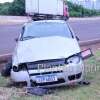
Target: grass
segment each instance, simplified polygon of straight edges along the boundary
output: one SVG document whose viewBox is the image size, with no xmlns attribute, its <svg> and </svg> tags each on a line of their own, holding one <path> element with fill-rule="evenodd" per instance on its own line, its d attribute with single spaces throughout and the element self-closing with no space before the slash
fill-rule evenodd
<svg viewBox="0 0 100 100">
<path fill-rule="evenodd" d="M 24 89 L 14 88 L 16 87 L 8 88 L 4 87 L 8 81 L 9 80 L 1 77 L 0 78 L 0 100 L 100 100 L 100 69 L 99 71 L 100 65 L 100 51 L 97 51 L 95 54 L 95 56 L 90 58 L 91 59 L 86 60 L 85 63 L 87 68 L 92 66 L 92 72 L 90 69 L 90 72 L 87 72 L 86 77 L 86 79 L 90 81 L 92 83 L 88 86 L 82 86 L 78 85 L 74 86 L 70 86 L 55 88 L 55 90 L 54 94 L 46 95 L 42 97 L 36 96 L 28 95 L 24 93 Z M 94 66 L 97 66 L 97 69 L 94 69 Z"/>
</svg>

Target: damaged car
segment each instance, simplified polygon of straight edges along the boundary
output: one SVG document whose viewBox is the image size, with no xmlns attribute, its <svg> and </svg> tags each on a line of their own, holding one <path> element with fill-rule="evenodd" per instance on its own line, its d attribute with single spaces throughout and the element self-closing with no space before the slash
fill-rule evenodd
<svg viewBox="0 0 100 100">
<path fill-rule="evenodd" d="M 17 41 L 16 45 L 15 50 L 12 57 L 12 64 L 11 69 L 10 76 L 13 82 L 26 82 L 28 86 L 32 86 L 47 87 L 59 86 L 73 84 L 71 83 L 76 83 L 80 82 L 84 80 L 84 66 L 83 59 L 81 54 L 81 50 L 79 45 L 78 40 L 76 36 L 67 22 L 63 20 L 42 20 L 38 21 L 33 21 L 28 23 L 23 26 L 22 31 Z"/>
</svg>

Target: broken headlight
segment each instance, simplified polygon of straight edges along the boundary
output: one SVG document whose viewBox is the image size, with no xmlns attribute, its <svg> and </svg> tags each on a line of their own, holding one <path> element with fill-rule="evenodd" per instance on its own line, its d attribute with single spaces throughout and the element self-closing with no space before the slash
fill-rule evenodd
<svg viewBox="0 0 100 100">
<path fill-rule="evenodd" d="M 80 61 L 81 60 L 80 56 L 73 56 L 71 57 L 66 60 L 67 65 L 68 64 L 74 63 L 72 64 L 78 64 Z"/>
<path fill-rule="evenodd" d="M 17 66 L 13 66 L 13 71 L 16 72 L 23 70 L 27 70 L 27 64 L 23 63 L 24 64 L 20 64 Z"/>
</svg>

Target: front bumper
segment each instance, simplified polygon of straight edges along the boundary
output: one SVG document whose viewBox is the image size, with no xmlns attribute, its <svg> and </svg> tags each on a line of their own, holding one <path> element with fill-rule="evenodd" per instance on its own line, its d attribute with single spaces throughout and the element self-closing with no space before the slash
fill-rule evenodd
<svg viewBox="0 0 100 100">
<path fill-rule="evenodd" d="M 57 68 L 51 69 L 47 70 L 49 69 L 41 70 L 30 70 L 29 69 L 29 73 L 28 73 L 27 71 L 24 71 L 14 72 L 12 69 L 11 74 L 11 79 L 15 82 L 25 82 L 26 80 L 27 84 L 31 79 L 32 86 L 33 85 L 41 87 L 50 87 L 57 86 L 68 85 L 70 84 L 79 82 L 83 80 L 84 78 L 84 66 L 83 62 L 81 62 L 77 65 L 67 65 L 63 66 L 59 69 Z M 37 76 L 41 76 L 40 75 L 44 76 L 47 75 L 53 75 L 57 77 L 57 81 L 47 82 L 37 83 Z M 29 75 L 30 72 L 30 78 Z"/>
</svg>

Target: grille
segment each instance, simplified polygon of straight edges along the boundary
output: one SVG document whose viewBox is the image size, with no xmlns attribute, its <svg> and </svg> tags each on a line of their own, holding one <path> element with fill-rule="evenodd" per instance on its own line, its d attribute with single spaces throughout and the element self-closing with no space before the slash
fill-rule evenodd
<svg viewBox="0 0 100 100">
<path fill-rule="evenodd" d="M 37 61 L 32 63 L 28 63 L 27 66 L 27 68 L 31 70 L 44 69 L 53 68 L 57 68 L 63 66 L 64 66 L 65 60 L 66 59 L 58 59 L 54 60 L 49 60 L 41 61 Z"/>
<path fill-rule="evenodd" d="M 43 75 L 56 73 L 62 73 L 64 71 L 52 71 L 54 72 L 49 72 L 39 73 L 35 73 L 29 74 L 30 76 Z"/>
</svg>

